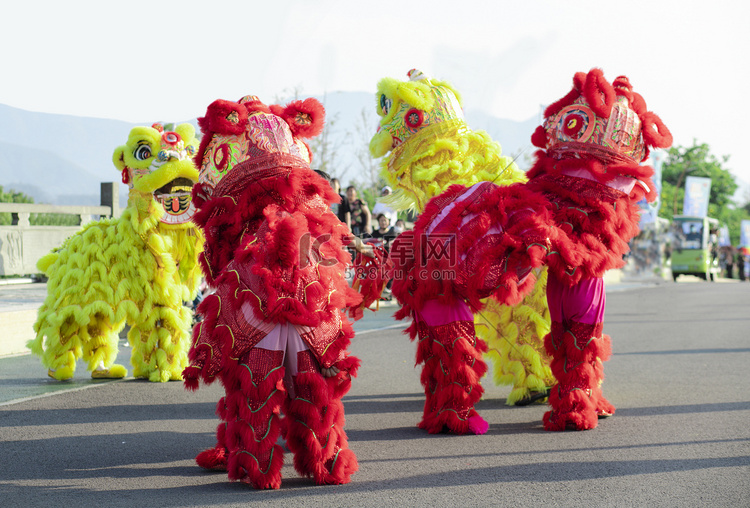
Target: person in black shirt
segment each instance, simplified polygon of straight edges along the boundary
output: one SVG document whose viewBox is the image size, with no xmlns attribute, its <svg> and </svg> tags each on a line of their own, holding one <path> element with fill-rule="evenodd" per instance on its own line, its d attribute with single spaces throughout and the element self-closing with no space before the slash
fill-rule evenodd
<svg viewBox="0 0 750 508">
<path fill-rule="evenodd" d="M 381 213 L 377 216 L 378 228 L 372 232 L 371 237 L 376 240 L 382 240 L 383 247 L 387 255 L 390 249 L 391 242 L 398 236 L 398 233 L 393 226 L 390 226 L 389 218 L 384 214 Z M 381 300 L 390 301 L 392 297 L 391 294 L 391 287 L 393 280 L 389 279 L 386 285 L 381 296 Z"/>
<path fill-rule="evenodd" d="M 330 183 L 335 192 L 340 196 L 341 202 L 332 204 L 332 211 L 336 214 L 340 221 L 346 223 L 346 213 L 348 210 L 348 202 L 346 196 L 341 194 L 341 188 L 340 181 L 336 178 L 330 179 Z"/>
<path fill-rule="evenodd" d="M 357 197 L 357 192 L 354 186 L 348 186 L 346 193 L 346 199 L 344 202 L 347 208 L 345 212 L 345 222 L 353 234 L 361 237 L 366 234 L 369 235 L 371 232 L 371 214 L 367 204 Z"/>
<path fill-rule="evenodd" d="M 394 227 L 390 226 L 389 220 L 386 215 L 381 213 L 377 216 L 378 228 L 372 232 L 371 237 L 377 239 L 382 239 L 384 249 L 388 252 L 390 248 L 390 244 L 398 235 Z"/>
</svg>

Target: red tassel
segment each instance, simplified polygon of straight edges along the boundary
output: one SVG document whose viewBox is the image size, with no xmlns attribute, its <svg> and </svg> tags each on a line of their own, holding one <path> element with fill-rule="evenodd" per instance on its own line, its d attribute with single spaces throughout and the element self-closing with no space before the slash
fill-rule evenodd
<svg viewBox="0 0 750 508">
<path fill-rule="evenodd" d="M 198 368 L 192 366 L 188 366 L 183 370 L 182 375 L 184 381 L 184 385 L 188 390 L 192 391 L 196 391 L 199 387 L 199 382 L 200 372 Z"/>
</svg>

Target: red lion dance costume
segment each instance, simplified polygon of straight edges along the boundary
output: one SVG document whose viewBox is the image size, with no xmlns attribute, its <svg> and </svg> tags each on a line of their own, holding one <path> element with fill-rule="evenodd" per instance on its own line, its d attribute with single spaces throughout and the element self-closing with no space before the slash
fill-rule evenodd
<svg viewBox="0 0 750 508">
<path fill-rule="evenodd" d="M 420 336 L 417 363 L 424 362 L 422 377 L 427 397 L 421 427 L 433 433 L 445 428 L 455 433 L 482 433 L 488 427 L 473 408 L 481 393 L 479 379 L 485 371 L 480 355 L 482 343 L 474 336 L 470 308 L 481 309 L 481 300 L 490 296 L 507 305 L 515 305 L 534 285 L 534 268 L 546 265 L 549 270 L 547 293 L 552 325 L 551 333 L 545 337 L 545 348 L 552 358 L 551 368 L 556 380 L 548 399 L 552 409 L 544 415 L 545 430 L 588 429 L 596 427 L 598 418 L 613 415 L 615 408 L 602 396 L 603 364 L 611 354 L 610 338 L 602 333 L 605 297 L 602 275 L 609 269 L 623 266 L 629 240 L 638 232 L 638 200 L 655 198 L 651 167 L 638 165 L 648 157 L 649 147 L 667 148 L 671 143 L 671 134 L 623 76 L 608 84 L 599 68 L 575 75 L 573 91 L 545 110 L 546 121 L 533 134 L 532 143 L 540 149 L 526 182 L 503 187 L 485 181 L 468 188 L 457 184 L 428 202 L 412 233 L 401 234 L 390 248 L 396 275 L 392 292 L 404 306 L 396 317 L 413 316 L 412 332 Z"/>
<path fill-rule="evenodd" d="M 552 246 L 546 260 L 549 271 L 547 291 L 552 328 L 545 340 L 546 351 L 552 356 L 551 369 L 557 381 L 550 394 L 551 410 L 544 415 L 544 429 L 556 431 L 568 429 L 583 430 L 596 427 L 598 418 L 612 415 L 616 409 L 602 396 L 603 364 L 611 354 L 610 338 L 602 333 L 605 299 L 603 276 L 608 269 L 623 267 L 629 241 L 638 233 L 639 211 L 637 202 L 644 198 L 651 202 L 656 196 L 652 180 L 653 168 L 639 164 L 648 158 L 650 147 L 666 148 L 671 145 L 672 136 L 657 115 L 647 110 L 644 99 L 633 91 L 628 79 L 621 75 L 610 85 L 600 69 L 574 75 L 572 91 L 546 109 L 544 125 L 538 127 L 532 137 L 532 143 L 539 148 L 536 162 L 528 173 L 528 187 L 546 198 L 553 225 Z"/>
<path fill-rule="evenodd" d="M 252 95 L 235 102 L 216 100 L 198 122 L 204 134 L 196 159 L 201 177 L 193 192 L 198 211 L 194 220 L 206 233 L 206 247 L 200 259 L 209 284 L 217 291 L 203 301 L 198 311 L 205 317 L 195 328 L 189 366 L 183 373 L 188 389 L 197 389 L 200 377 L 207 384 L 219 377 L 227 394 L 218 402 L 217 446 L 196 456 L 197 463 L 207 469 L 227 469 L 230 480 L 239 480 L 258 488 L 280 488 L 283 450 L 276 442 L 283 434 L 299 474 L 313 477 L 317 484 L 346 484 L 358 466 L 354 453 L 348 448 L 341 397 L 348 391 L 360 361 L 346 352 L 354 331 L 341 309 L 358 305 L 362 297 L 350 288 L 342 274 L 350 258 L 344 247 L 349 233 L 329 207 L 338 198 L 326 181 L 310 169 L 311 152 L 299 138 L 311 138 L 322 131 L 324 111 L 317 99 L 293 102 L 285 107 L 265 105 Z"/>
</svg>

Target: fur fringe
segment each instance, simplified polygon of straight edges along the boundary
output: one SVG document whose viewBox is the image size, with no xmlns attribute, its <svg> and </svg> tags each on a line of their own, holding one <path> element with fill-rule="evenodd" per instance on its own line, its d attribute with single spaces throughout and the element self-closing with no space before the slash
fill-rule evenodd
<svg viewBox="0 0 750 508">
<path fill-rule="evenodd" d="M 284 410 L 287 430 L 287 445 L 294 454 L 294 467 L 301 475 L 313 477 L 317 484 L 341 484 L 348 483 L 352 474 L 358 470 L 357 458 L 348 448 L 347 436 L 344 431 L 344 410 L 337 392 L 332 383 L 317 372 L 304 372 L 297 375 L 294 380 L 296 397 L 287 403 Z"/>
<path fill-rule="evenodd" d="M 486 373 L 487 367 L 482 358 L 482 353 L 486 352 L 487 348 L 484 342 L 474 336 L 472 323 L 455 323 L 432 328 L 421 321 L 418 326 L 420 340 L 417 350 L 416 364 L 424 364 L 421 376 L 421 381 L 425 389 L 426 400 L 423 417 L 418 426 L 430 433 L 440 433 L 447 429 L 450 433 L 463 434 L 470 432 L 470 419 L 477 414 L 473 407 L 481 398 L 484 392 L 480 382 L 481 377 Z M 480 428 L 479 421 L 474 419 L 474 431 Z"/>
<path fill-rule="evenodd" d="M 607 360 L 611 354 L 611 339 L 602 333 L 602 324 L 585 324 L 572 322 L 569 326 L 553 321 L 551 333 L 545 338 L 545 346 L 552 359 L 550 367 L 558 383 L 550 391 L 549 403 L 552 410 L 546 413 L 543 422 L 546 430 L 554 431 L 591 429 L 597 426 L 599 414 L 614 414 L 615 408 L 602 396 L 601 385 L 604 379 L 602 362 Z"/>
<path fill-rule="evenodd" d="M 231 333 L 236 326 L 233 315 L 249 307 L 259 321 L 286 322 L 312 329 L 313 349 L 321 365 L 328 367 L 343 358 L 354 334 L 351 323 L 342 317 L 340 309 L 358 305 L 362 297 L 350 288 L 341 274 L 349 259 L 344 246 L 349 240 L 346 228 L 330 210 L 329 205 L 338 198 L 326 181 L 309 169 L 299 168 L 287 171 L 280 168 L 278 173 L 258 184 L 248 181 L 236 187 L 231 195 L 215 196 L 209 201 L 200 204 L 194 220 L 207 232 L 206 245 L 201 262 L 216 293 L 204 301 L 199 309 L 205 319 L 194 333 L 193 345 L 189 354 L 191 369 L 185 374 L 194 377 L 199 370 L 205 382 L 210 383 L 220 368 L 229 344 L 231 356 L 237 357 L 252 348 L 264 335 L 260 332 L 239 338 Z M 327 323 L 337 323 L 338 327 L 322 326 Z"/>
<path fill-rule="evenodd" d="M 562 175 L 561 170 L 569 161 L 557 162 L 541 153 L 537 162 L 530 171 L 531 179 L 527 186 L 531 189 L 548 198 L 555 232 L 550 236 L 552 245 L 546 261 L 549 270 L 556 277 L 572 285 L 586 278 L 601 278 L 607 270 L 624 266 L 623 256 L 629 251 L 628 241 L 638 233 L 639 211 L 631 196 L 594 181 Z M 591 171 L 594 175 L 600 165 L 595 161 L 589 159 Z M 578 160 L 578 168 L 584 163 Z"/>
<path fill-rule="evenodd" d="M 178 378 L 187 363 L 186 352 L 189 346 L 190 313 L 183 305 L 196 295 L 200 272 L 197 258 L 202 244 L 202 234 L 193 230 L 163 228 L 159 220 L 164 210 L 155 204 L 151 196 L 133 192 L 128 206 L 119 219 L 106 219 L 88 224 L 79 232 L 67 239 L 60 248 L 42 260 L 41 265 L 48 277 L 48 295 L 39 310 L 34 327 L 37 336 L 27 344 L 30 350 L 41 358 L 44 366 L 50 369 L 68 369 L 72 374 L 78 358 L 83 358 L 92 372 L 101 361 L 106 368 L 112 365 L 117 355 L 119 334 L 127 322 L 132 326 L 127 338 L 133 348 L 132 361 L 136 376 L 162 382 Z"/>
<path fill-rule="evenodd" d="M 499 187 L 486 182 L 478 185 L 471 196 L 461 200 L 471 192 L 462 186 L 454 186 L 428 204 L 409 235 L 400 235 L 391 247 L 391 257 L 394 262 L 394 273 L 399 274 L 391 289 L 401 304 L 417 310 L 436 295 L 441 303 L 448 304 L 458 299 L 466 300 L 475 311 L 482 308 L 482 300 L 491 295 L 499 301 L 508 304 L 518 303 L 533 287 L 535 278 L 530 269 L 543 265 L 551 232 L 545 200 L 519 184 L 506 187 Z M 446 249 L 454 249 L 450 254 L 440 256 L 428 256 L 434 238 L 448 242 Z M 427 234 L 432 223 L 449 204 L 456 204 L 448 215 L 441 218 L 441 225 Z M 411 252 L 411 256 L 401 255 Z"/>
<path fill-rule="evenodd" d="M 511 307 L 502 305 L 493 299 L 485 300 L 483 309 L 475 314 L 475 326 L 477 335 L 487 343 L 488 351 L 485 358 L 492 364 L 493 380 L 496 385 L 511 385 L 513 388 L 506 400 L 506 405 L 513 405 L 533 392 L 539 392 L 554 384 L 555 379 L 549 366 L 550 358 L 544 348 L 544 338 L 550 330 L 550 318 L 548 309 L 542 303 L 546 303 L 546 288 L 547 272 L 544 268 L 538 277 L 538 282 L 530 294 L 517 306 Z"/>
<path fill-rule="evenodd" d="M 283 463 L 283 449 L 276 444 L 281 431 L 281 426 L 278 414 L 286 395 L 283 383 L 284 369 L 280 367 L 254 373 L 245 362 L 252 364 L 258 363 L 271 352 L 254 350 L 242 360 L 226 366 L 223 380 L 227 394 L 223 400 L 222 417 L 227 424 L 224 439 L 225 445 L 229 452 L 227 464 L 228 475 L 231 480 L 239 480 L 251 484 L 257 489 L 279 488 L 281 480 L 281 467 Z"/>
<path fill-rule="evenodd" d="M 225 471 L 227 470 L 227 457 L 225 448 L 221 447 L 216 447 L 205 450 L 196 456 L 196 464 L 203 469 Z"/>
</svg>

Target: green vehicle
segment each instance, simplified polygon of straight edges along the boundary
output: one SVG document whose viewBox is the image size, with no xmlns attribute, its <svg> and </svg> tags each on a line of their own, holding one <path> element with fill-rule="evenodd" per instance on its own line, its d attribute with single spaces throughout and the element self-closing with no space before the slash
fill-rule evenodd
<svg viewBox="0 0 750 508">
<path fill-rule="evenodd" d="M 720 272 L 718 253 L 718 240 L 717 235 L 719 227 L 719 221 L 713 218 L 705 217 L 674 216 L 672 226 L 672 233 L 673 237 L 671 259 L 671 269 L 673 278 L 676 282 L 678 276 L 682 274 L 696 276 L 706 280 L 714 281 Z"/>
</svg>

